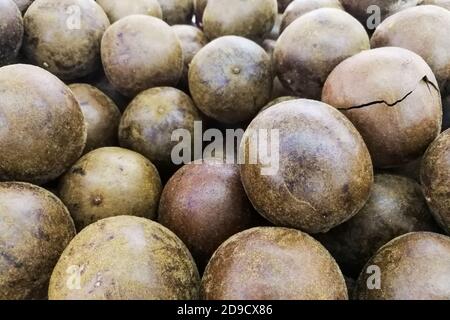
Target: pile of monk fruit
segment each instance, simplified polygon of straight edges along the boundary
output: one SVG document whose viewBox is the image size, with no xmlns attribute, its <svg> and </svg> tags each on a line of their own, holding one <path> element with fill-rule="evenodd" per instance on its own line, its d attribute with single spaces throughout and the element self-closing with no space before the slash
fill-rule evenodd
<svg viewBox="0 0 450 320">
<path fill-rule="evenodd" d="M 450 299 L 450 133 L 446 110 L 450 102 L 450 0 L 297 0 L 293 1 L 257 0 L 0 0 L 0 299 Z M 173 161 L 176 131 L 193 135 L 196 123 L 220 132 L 238 128 L 245 130 L 236 158 L 247 159 L 256 156 L 256 161 L 224 161 L 224 152 L 199 161 L 190 155 L 184 167 Z M 267 168 L 267 149 L 252 149 L 253 133 L 266 131 L 271 138 L 275 168 Z"/>
</svg>

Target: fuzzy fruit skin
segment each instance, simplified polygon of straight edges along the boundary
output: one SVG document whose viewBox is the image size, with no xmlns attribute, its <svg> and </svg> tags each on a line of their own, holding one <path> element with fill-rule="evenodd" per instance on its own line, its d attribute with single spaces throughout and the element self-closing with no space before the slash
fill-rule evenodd
<svg viewBox="0 0 450 320">
<path fill-rule="evenodd" d="M 181 91 L 177 89 L 169 87 L 157 87 L 145 91 L 139 94 L 130 104 L 125 111 L 122 117 L 119 128 L 119 141 L 121 146 L 133 150 L 142 154 L 152 161 L 158 168 L 170 170 L 174 165 L 172 161 L 171 155 L 173 148 L 180 142 L 171 140 L 173 131 L 177 130 L 186 129 L 193 137 L 194 133 L 194 122 L 202 119 L 200 114 L 189 96 Z"/>
<path fill-rule="evenodd" d="M 290 89 L 298 96 L 319 100 L 321 95 L 323 85 L 328 76 L 340 62 L 362 51 L 370 48 L 369 38 L 363 26 L 354 18 L 343 10 L 328 8 L 314 10 L 303 15 L 288 26 L 280 36 L 278 40 L 273 54 L 275 69 L 279 78 L 285 87 Z"/>
<path fill-rule="evenodd" d="M 115 88 L 125 96 L 133 97 L 147 89 L 160 86 L 175 86 L 181 78 L 183 69 L 183 57 L 181 44 L 173 30 L 163 21 L 154 17 L 142 15 L 132 15 L 115 22 L 105 33 L 101 45 L 101 54 L 106 76 Z"/>
<path fill-rule="evenodd" d="M 0 182 L 0 300 L 41 299 L 46 298 L 49 279 L 55 264 L 66 246 L 75 235 L 75 228 L 68 211 L 61 201 L 52 194 L 44 189 L 27 183 L 9 182 Z"/>
<path fill-rule="evenodd" d="M 344 10 L 339 0 L 295 0 L 287 7 L 283 14 L 280 28 L 282 32 L 294 21 L 301 16 L 307 13 L 317 9 L 324 8 L 332 8 Z"/>
<path fill-rule="evenodd" d="M 192 23 L 192 18 L 194 11 L 194 7 L 193 0 L 158 0 L 159 3 L 162 9 L 163 20 L 170 25 L 183 24 L 188 24 Z"/>
<path fill-rule="evenodd" d="M 200 29 L 193 26 L 187 25 L 175 25 L 171 27 L 175 32 L 179 39 L 182 47 L 184 64 L 183 73 L 180 83 L 181 86 L 188 87 L 188 76 L 189 66 L 193 59 L 196 54 L 208 43 L 208 41 L 204 34 Z"/>
<path fill-rule="evenodd" d="M 439 88 L 433 72 L 422 58 L 413 52 L 400 48 L 387 47 L 365 51 L 345 60 L 334 69 L 325 82 L 322 94 L 322 101 L 335 107 L 351 120 L 363 137 L 370 151 L 375 167 L 379 168 L 394 167 L 406 164 L 420 157 L 439 134 L 441 129 L 442 119 L 442 103 Z"/>
<path fill-rule="evenodd" d="M 164 188 L 159 207 L 158 221 L 179 236 L 191 251 L 200 269 L 203 270 L 215 250 L 227 239 L 234 234 L 254 226 L 256 215 L 246 195 L 240 180 L 239 167 L 235 165 L 216 163 L 212 159 L 202 164 L 187 164 L 175 173 Z"/>
<path fill-rule="evenodd" d="M 438 232 L 439 230 L 428 208 L 419 184 L 408 178 L 393 175 L 381 174 L 376 176 L 369 200 L 356 216 L 343 224 L 338 226 L 327 233 L 316 237 L 330 252 L 337 261 L 346 275 L 357 276 L 361 271 L 366 262 L 385 244 L 398 236 L 415 231 L 427 231 Z"/>
<path fill-rule="evenodd" d="M 121 114 L 119 109 L 111 99 L 98 89 L 90 85 L 81 83 L 69 85 L 69 86 L 79 103 L 83 113 L 87 127 L 87 139 L 84 154 L 98 148 L 117 145 L 117 135 Z"/>
<path fill-rule="evenodd" d="M 137 153 L 129 150 L 115 147 L 107 147 L 94 150 L 81 158 L 62 178 L 58 188 L 58 193 L 68 208 L 75 222 L 77 229 L 80 230 L 92 223 L 104 218 L 121 215 L 131 215 L 155 219 L 159 200 L 162 188 L 161 181 L 157 170 L 149 160 Z"/>
<path fill-rule="evenodd" d="M 0 28 L 0 67 L 7 64 L 11 63 L 17 56 L 22 43 L 24 30 L 22 16 L 17 7 L 12 0 L 2 0 L 0 3 L 0 19 L 1 23 Z"/>
<path fill-rule="evenodd" d="M 0 152 L 0 180 L 13 181 L 23 181 L 42 184 L 58 177 L 72 165 L 82 154 L 86 141 L 86 127 L 81 109 L 75 97 L 68 87 L 53 75 L 42 69 L 34 66 L 18 64 L 0 68 L 0 87 L 2 91 L 0 95 Z"/>
<path fill-rule="evenodd" d="M 381 24 L 376 29 L 371 39 L 371 46 L 374 48 L 390 46 L 397 47 L 401 47 L 412 51 L 421 56 L 428 64 L 433 71 L 441 88 L 444 88 L 450 77 L 450 38 L 447 33 L 450 28 L 450 11 L 433 5 L 425 5 L 407 9 L 389 17 Z"/>
<path fill-rule="evenodd" d="M 100 65 L 100 42 L 103 34 L 110 24 L 106 15 L 98 4 L 90 0 L 35 0 L 24 15 L 24 26 L 25 30 L 23 48 L 27 57 L 32 63 L 37 65 L 65 80 L 69 80 L 85 76 L 97 70 Z M 77 8 L 79 14 L 72 12 L 72 17 L 68 8 Z M 76 21 L 79 15 L 79 26 Z"/>
<path fill-rule="evenodd" d="M 420 178 L 424 194 L 430 208 L 434 215 L 436 220 L 443 229 L 450 235 L 450 199 L 448 195 L 450 188 L 448 184 L 448 179 L 450 179 L 450 129 L 442 133 L 429 147 L 423 158 L 421 168 Z"/>
<path fill-rule="evenodd" d="M 254 40 L 263 40 L 266 35 L 273 29 L 277 15 L 277 0 L 251 0 L 247 1 L 235 0 L 229 0 L 225 1 L 219 0 L 209 0 L 203 14 L 203 27 L 206 37 L 211 40 L 224 36 L 231 35 L 240 36 Z"/>
<path fill-rule="evenodd" d="M 78 234 L 65 249 L 54 270 L 50 281 L 49 292 L 49 300 L 184 300 L 197 299 L 200 279 L 196 266 L 187 248 L 174 234 L 160 224 L 144 218 L 125 216 L 120 216 L 101 220 L 91 225 Z M 74 274 L 80 274 L 80 289 L 72 289 L 67 286 Z"/>
<path fill-rule="evenodd" d="M 212 300 L 348 300 L 347 289 L 344 278 L 335 261 L 322 245 L 304 232 L 290 229 L 270 227 L 260 227 L 244 231 L 233 236 L 220 246 L 211 259 L 203 276 L 201 288 L 202 299 Z"/>
<path fill-rule="evenodd" d="M 241 165 L 241 176 L 244 187 L 252 203 L 259 213 L 276 225 L 295 228 L 311 233 L 323 233 L 348 220 L 360 210 L 368 199 L 373 181 L 373 170 L 370 156 L 362 138 L 349 120 L 333 107 L 314 100 L 299 99 L 280 103 L 262 112 L 252 121 L 243 137 L 240 148 L 240 154 L 245 163 Z M 279 130 L 279 154 L 278 166 L 274 162 L 271 171 L 262 172 L 262 168 L 269 169 L 260 159 L 268 150 L 257 147 L 258 159 L 257 164 L 251 164 L 249 160 L 249 146 L 254 150 L 256 146 L 251 137 L 251 132 L 259 132 L 260 128 L 273 137 L 277 133 L 270 130 Z"/>
<path fill-rule="evenodd" d="M 113 23 L 127 16 L 135 14 L 141 14 L 146 15 L 153 16 L 157 18 L 162 19 L 162 10 L 157 0 L 135 0 L 131 1 L 115 0 L 97 0 L 97 2 L 103 9 L 107 15 L 111 23 Z"/>
<path fill-rule="evenodd" d="M 450 238 L 440 234 L 425 232 L 415 232 L 398 237 L 381 248 L 367 264 L 357 281 L 356 296 L 357 300 L 450 300 Z M 374 272 L 365 273 L 368 266 L 377 266 L 381 272 L 381 289 L 368 289 L 367 283 L 373 283 L 369 278 Z"/>
<path fill-rule="evenodd" d="M 208 116 L 222 123 L 233 124 L 251 120 L 270 99 L 273 81 L 271 59 L 262 47 L 245 38 L 233 36 L 226 36 L 215 40 L 203 47 L 193 59 L 189 71 L 189 86 L 194 102 L 201 111 Z"/>
</svg>

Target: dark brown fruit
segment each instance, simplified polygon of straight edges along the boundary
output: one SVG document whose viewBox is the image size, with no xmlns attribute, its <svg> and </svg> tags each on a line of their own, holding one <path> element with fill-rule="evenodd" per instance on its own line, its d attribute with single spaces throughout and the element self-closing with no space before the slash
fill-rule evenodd
<svg viewBox="0 0 450 320">
<path fill-rule="evenodd" d="M 78 159 L 85 147 L 86 137 L 86 127 L 81 109 L 75 97 L 67 86 L 50 73 L 40 68 L 29 65 L 12 65 L 0 68 L 0 151 L 0 180 L 26 181 L 41 184 L 57 178 L 65 171 Z"/>
<path fill-rule="evenodd" d="M 375 181 L 369 200 L 358 214 L 347 222 L 331 230 L 323 235 L 318 235 L 318 239 L 330 252 L 337 261 L 345 274 L 357 276 L 361 271 L 363 267 L 378 249 L 391 240 L 406 233 L 417 231 L 439 231 L 428 208 L 419 185 L 414 181 L 404 177 L 383 174 L 375 176 Z"/>
<path fill-rule="evenodd" d="M 73 84 L 69 86 L 80 105 L 83 113 L 87 128 L 87 137 L 86 146 L 84 152 L 85 153 L 98 148 L 109 146 L 113 146 L 117 144 L 117 133 L 121 116 L 120 111 L 113 101 L 102 92 L 93 86 L 86 84 Z"/>
<path fill-rule="evenodd" d="M 220 122 L 227 123 L 236 123 L 251 120 L 270 99 L 273 78 L 270 57 L 259 45 L 245 38 L 233 36 L 226 36 L 212 41 L 199 51 L 192 61 L 189 72 L 189 86 L 194 101 L 198 108 L 208 116 Z"/>
<path fill-rule="evenodd" d="M 24 29 L 22 17 L 20 12 L 15 4 L 12 0 L 0 0 L 0 67 L 7 64 L 11 63 L 17 56 L 22 43 Z"/>
<path fill-rule="evenodd" d="M 50 281 L 49 296 L 50 300 L 163 300 L 185 300 L 198 298 L 199 276 L 196 266 L 187 248 L 172 232 L 157 223 L 144 218 L 125 216 L 104 219 L 93 224 L 86 228 L 73 239 L 63 253 L 54 270 Z"/>
<path fill-rule="evenodd" d="M 61 201 L 52 194 L 44 189 L 27 183 L 3 182 L 0 186 L 0 300 L 33 299 L 46 299 L 48 282 L 53 269 L 65 247 L 75 235 L 75 229 L 69 213 Z"/>
<path fill-rule="evenodd" d="M 330 75 L 325 83 L 322 95 L 322 100 L 343 112 L 352 122 L 361 133 L 370 151 L 375 167 L 392 167 L 405 164 L 420 157 L 425 151 L 428 146 L 438 135 L 441 129 L 442 117 L 442 107 L 439 89 L 432 71 L 421 57 L 410 51 L 400 48 L 381 48 L 363 52 L 348 59 L 337 66 Z"/>
<path fill-rule="evenodd" d="M 130 1 L 118 0 L 97 0 L 97 2 L 103 9 L 107 15 L 112 24 L 120 19 L 130 15 L 139 14 L 153 16 L 157 18 L 162 19 L 162 10 L 160 5 L 157 0 L 134 0 Z"/>
<path fill-rule="evenodd" d="M 368 199 L 373 180 L 373 171 L 369 153 L 360 135 L 351 123 L 342 114 L 332 107 L 317 101 L 300 99 L 281 103 L 274 107 L 270 108 L 259 114 L 248 127 L 241 144 L 241 159 L 245 162 L 241 167 L 241 177 L 248 196 L 259 213 L 276 225 L 298 228 L 309 233 L 318 233 L 325 232 L 353 217 L 363 206 Z M 261 140 L 265 136 L 258 130 L 263 130 L 271 150 L 271 161 L 263 160 L 268 151 L 255 142 L 255 134 Z M 252 149 L 258 156 L 258 161 L 253 165 L 249 155 Z M 279 146 L 277 146 L 277 133 L 279 137 Z"/>
<path fill-rule="evenodd" d="M 290 89 L 297 95 L 302 97 L 319 99 L 324 82 L 333 69 L 341 62 L 347 58 L 369 48 L 369 38 L 363 26 L 354 18 L 342 10 L 326 8 L 321 8 L 308 13 L 295 20 L 281 35 L 275 47 L 274 56 L 275 67 L 277 74 L 284 86 Z"/>
<path fill-rule="evenodd" d="M 188 88 L 188 76 L 189 66 L 195 56 L 208 42 L 205 36 L 201 30 L 193 26 L 187 25 L 175 25 L 171 27 L 175 32 L 177 36 L 180 41 L 182 47 L 184 64 L 183 73 L 181 80 L 181 85 Z"/>
<path fill-rule="evenodd" d="M 124 18 L 116 22 L 106 31 L 102 40 L 101 48 L 102 60 L 106 75 L 115 88 L 126 96 L 133 97 L 140 92 L 153 87 L 162 86 L 175 86 L 181 78 L 183 69 L 183 58 L 181 45 L 174 31 L 163 21 L 154 17 L 142 15 L 132 15 Z"/>
<path fill-rule="evenodd" d="M 371 40 L 371 44 L 373 48 L 389 46 L 400 47 L 411 50 L 419 55 L 426 61 L 433 71 L 441 88 L 443 88 L 450 78 L 450 37 L 448 37 L 447 30 L 450 30 L 450 11 L 436 6 L 417 6 L 417 7 L 406 9 L 390 17 L 378 26 Z"/>
<path fill-rule="evenodd" d="M 192 23 L 193 10 L 194 10 L 193 0 L 157 0 L 161 6 L 163 14 L 163 18 L 169 25 L 182 24 L 188 24 Z"/>
<path fill-rule="evenodd" d="M 450 178 L 450 130 L 447 130 L 439 136 L 437 140 L 432 143 L 423 157 L 421 171 L 421 181 L 425 197 L 439 225 L 450 234 L 450 186 L 448 182 Z"/>
<path fill-rule="evenodd" d="M 160 87 L 147 90 L 138 95 L 130 104 L 125 111 L 122 117 L 119 128 L 119 141 L 121 146 L 126 148 L 131 149 L 144 155 L 159 167 L 165 169 L 169 169 L 174 165 L 172 162 L 172 150 L 180 142 L 176 141 L 172 141 L 172 135 L 175 130 L 187 130 L 193 138 L 194 132 L 194 121 L 201 121 L 201 117 L 190 97 L 178 89 L 167 87 Z"/>
<path fill-rule="evenodd" d="M 317 9 L 324 8 L 332 8 L 344 10 L 339 0 L 294 0 L 286 9 L 283 14 L 282 19 L 281 26 L 280 28 L 282 32 L 294 21 L 301 16 L 307 13 Z"/>
<path fill-rule="evenodd" d="M 122 215 L 131 215 L 155 219 L 159 200 L 162 188 L 161 181 L 157 170 L 149 160 L 139 154 L 129 150 L 115 147 L 109 147 L 95 150 L 87 154 L 78 161 L 63 177 L 58 188 L 58 193 L 61 199 L 65 203 L 74 219 L 77 229 L 80 230 L 92 223 L 104 218 Z"/>
<path fill-rule="evenodd" d="M 202 23 L 204 11 L 208 2 L 208 0 L 193 0 L 194 11 L 195 17 L 195 21 L 197 25 L 197 26 L 202 27 L 203 25 L 203 21 Z"/>
<path fill-rule="evenodd" d="M 374 266 L 376 271 L 380 271 L 379 277 L 381 289 L 369 289 L 368 286 L 373 284 L 371 277 L 378 275 L 376 273 L 363 271 L 358 280 L 356 294 L 356 298 L 360 300 L 450 300 L 450 238 L 439 234 L 423 232 L 417 232 L 401 236 L 393 240 L 381 248 L 373 258 L 367 263 L 367 267 Z"/>
<path fill-rule="evenodd" d="M 89 78 L 86 82 L 93 86 L 97 88 L 113 100 L 113 101 L 118 107 L 122 112 L 127 107 L 130 101 L 130 98 L 126 97 L 117 91 L 110 82 L 107 78 L 103 71 L 99 73 L 94 76 Z"/>
<path fill-rule="evenodd" d="M 278 4 L 278 11 L 281 13 L 283 13 L 291 2 L 293 2 L 293 0 L 277 0 Z"/>
<path fill-rule="evenodd" d="M 106 15 L 98 4 L 90 0 L 35 0 L 27 11 L 24 17 L 25 36 L 23 45 L 26 56 L 33 63 L 49 71 L 62 79 L 68 80 L 82 77 L 96 70 L 100 65 L 100 42 L 103 34 L 110 24 Z"/>
<path fill-rule="evenodd" d="M 277 0 L 271 0 L 246 1 L 238 0 L 208 0 L 203 16 L 203 26 L 205 34 L 209 40 L 228 35 L 233 35 L 245 37 L 254 40 L 263 40 L 266 34 L 270 32 L 274 25 L 277 14 Z"/>
<path fill-rule="evenodd" d="M 337 264 L 328 252 L 315 240 L 306 234 L 296 230 L 264 227 L 251 229 L 240 233 L 232 237 L 219 247 L 209 263 L 203 277 L 201 290 L 202 298 L 209 300 L 343 300 L 349 299 L 344 278 Z"/>
<path fill-rule="evenodd" d="M 230 165 L 212 160 L 206 160 L 204 164 L 187 164 L 174 174 L 165 187 L 161 197 L 158 221 L 176 234 L 185 243 L 192 253 L 200 269 L 203 270 L 215 250 L 229 237 L 254 225 L 254 211 L 246 195 L 240 180 L 239 169 L 238 165 Z"/>
</svg>

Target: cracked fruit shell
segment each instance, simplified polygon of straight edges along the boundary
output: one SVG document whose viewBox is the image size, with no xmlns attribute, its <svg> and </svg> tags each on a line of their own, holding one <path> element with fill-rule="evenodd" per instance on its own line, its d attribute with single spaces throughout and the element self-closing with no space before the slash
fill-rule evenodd
<svg viewBox="0 0 450 320">
<path fill-rule="evenodd" d="M 361 133 L 369 149 L 375 167 L 392 167 L 405 164 L 421 156 L 430 144 L 440 133 L 442 118 L 442 104 L 439 90 L 435 76 L 424 60 L 416 54 L 406 49 L 389 47 L 365 51 L 346 60 L 336 67 L 328 78 L 324 86 L 322 97 L 322 101 L 335 107 L 346 115 Z"/>
<path fill-rule="evenodd" d="M 318 101 L 300 99 L 280 103 L 260 113 L 251 123 L 245 133 L 240 146 L 240 155 L 244 162 L 241 166 L 241 176 L 244 187 L 252 203 L 260 214 L 276 225 L 296 228 L 311 233 L 327 232 L 332 228 L 348 220 L 360 210 L 368 199 L 373 180 L 373 169 L 369 153 L 362 138 L 350 121 L 334 108 Z M 256 142 L 255 135 L 260 139 L 268 136 L 268 144 L 271 148 L 270 161 L 266 161 L 268 150 Z M 256 152 L 259 161 L 254 161 L 248 156 Z"/>
</svg>

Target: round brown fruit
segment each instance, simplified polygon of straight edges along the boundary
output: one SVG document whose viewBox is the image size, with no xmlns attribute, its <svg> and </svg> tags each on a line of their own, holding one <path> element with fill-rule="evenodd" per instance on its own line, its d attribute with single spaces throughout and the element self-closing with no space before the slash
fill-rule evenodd
<svg viewBox="0 0 450 320">
<path fill-rule="evenodd" d="M 226 1 L 220 0 L 208 0 L 203 16 L 203 26 L 205 34 L 209 40 L 228 35 L 233 35 L 245 37 L 254 40 L 263 40 L 265 36 L 270 32 L 274 25 L 277 15 L 277 0 L 271 0 L 246 1 L 238 0 L 230 0 Z"/>
<path fill-rule="evenodd" d="M 194 7 L 193 0 L 157 0 L 161 6 L 163 15 L 163 19 L 170 25 L 181 24 L 188 24 L 192 23 L 192 19 L 194 11 Z"/>
<path fill-rule="evenodd" d="M 235 235 L 222 244 L 214 254 L 206 269 L 202 280 L 201 291 L 202 298 L 210 300 L 348 300 L 348 295 L 345 280 L 338 266 L 332 257 L 319 242 L 303 232 L 284 228 L 261 227 L 251 229 Z"/>
<path fill-rule="evenodd" d="M 119 109 L 111 99 L 98 89 L 88 84 L 73 84 L 69 86 L 80 105 L 83 113 L 87 128 L 87 137 L 86 146 L 84 152 L 85 153 L 98 148 L 109 146 L 113 146 L 117 144 L 117 133 L 121 116 Z"/>
<path fill-rule="evenodd" d="M 381 248 L 367 264 L 365 269 L 361 274 L 357 282 L 356 299 L 362 300 L 450 300 L 450 238 L 439 234 L 424 232 L 416 232 L 401 236 L 393 240 Z M 380 284 L 380 289 L 371 287 Z"/>
<path fill-rule="evenodd" d="M 199 276 L 196 266 L 187 248 L 172 232 L 153 221 L 143 218 L 127 216 L 120 216 L 101 220 L 87 227 L 73 239 L 63 253 L 56 266 L 51 277 L 49 289 L 49 300 L 68 300 L 72 299 L 83 300 L 185 300 L 198 298 Z M 78 283 L 71 279 L 79 278 Z"/>
<path fill-rule="evenodd" d="M 51 273 L 59 257 L 69 242 L 75 235 L 75 229 L 69 213 L 61 201 L 52 194 L 44 189 L 27 183 L 9 182 L 2 182 L 0 186 L 0 300 L 32 299 L 44 299 L 47 294 L 47 288 Z"/>
<path fill-rule="evenodd" d="M 450 28 L 450 11 L 436 6 L 427 5 L 406 9 L 388 18 L 381 24 L 377 28 L 371 39 L 371 44 L 374 48 L 387 46 L 400 47 L 411 50 L 419 55 L 426 61 L 433 71 L 441 88 L 443 88 L 450 78 L 450 38 L 447 33 Z"/>
<path fill-rule="evenodd" d="M 25 181 L 40 184 L 47 182 L 56 178 L 68 169 L 79 157 L 85 148 L 86 136 L 86 127 L 81 109 L 75 97 L 68 87 L 53 75 L 43 69 L 29 65 L 12 65 L 0 68 L 0 129 L 0 180 L 19 181 Z"/>
<path fill-rule="evenodd" d="M 133 97 L 140 92 L 153 87 L 162 86 L 175 86 L 181 78 L 183 69 L 183 58 L 181 45 L 174 31 L 163 21 L 154 17 L 142 15 L 132 15 L 119 20 L 115 23 L 105 32 L 101 45 L 102 60 L 106 75 L 115 88 L 124 95 Z"/>
<path fill-rule="evenodd" d="M 425 151 L 428 146 L 440 133 L 442 120 L 442 105 L 438 85 L 432 71 L 422 58 L 409 50 L 389 47 L 365 51 L 346 60 L 337 66 L 330 75 L 325 83 L 322 95 L 322 101 L 335 107 L 344 113 L 352 122 L 362 135 L 370 151 L 375 167 L 393 167 L 405 164 L 420 157 Z"/>
<path fill-rule="evenodd" d="M 360 212 L 347 222 L 322 235 L 318 235 L 317 239 L 326 247 L 337 261 L 345 274 L 356 276 L 360 273 L 366 262 L 375 254 L 378 249 L 391 240 L 406 233 L 417 231 L 439 231 L 427 206 L 419 184 L 408 178 L 392 175 L 382 174 L 375 176 L 375 181 L 369 200 Z"/>
<path fill-rule="evenodd" d="M 224 164 L 213 160 L 207 160 L 202 164 L 187 164 L 175 173 L 164 188 L 160 201 L 158 221 L 176 234 L 187 245 L 194 257 L 200 270 L 203 270 L 215 250 L 226 240 L 231 236 L 255 225 L 254 211 L 246 195 L 240 180 L 239 167 L 235 165 Z"/>
<path fill-rule="evenodd" d="M 90 0 L 35 0 L 24 15 L 24 23 L 25 33 L 23 46 L 26 56 L 33 63 L 49 71 L 64 80 L 68 80 L 82 77 L 98 69 L 100 65 L 100 42 L 103 35 L 110 23 L 102 8 L 95 2 Z"/>
<path fill-rule="evenodd" d="M 188 76 L 189 66 L 193 59 L 196 54 L 208 43 L 208 41 L 203 33 L 200 29 L 193 26 L 187 25 L 174 25 L 172 27 L 181 43 L 184 63 L 183 74 L 181 78 L 180 84 L 184 87 L 188 88 Z"/>
<path fill-rule="evenodd" d="M 245 38 L 233 36 L 226 36 L 212 41 L 199 51 L 192 61 L 189 72 L 189 86 L 194 101 L 198 108 L 208 116 L 220 122 L 227 123 L 236 123 L 251 120 L 266 103 L 270 100 L 273 78 L 272 74 L 271 59 L 264 49 L 255 43 Z"/>
<path fill-rule="evenodd" d="M 24 29 L 23 24 L 22 16 L 15 3 L 11 0 L 0 0 L 0 22 L 1 20 L 0 29 L 0 67 L 7 64 L 11 63 L 17 56 L 22 43 Z"/>
<path fill-rule="evenodd" d="M 162 188 L 161 181 L 157 170 L 149 160 L 139 154 L 129 150 L 115 147 L 108 147 L 95 150 L 82 157 L 62 178 L 58 188 L 58 194 L 69 210 L 75 222 L 76 228 L 80 230 L 92 223 L 104 218 L 122 215 L 131 215 L 155 219 L 158 204 Z"/>
<path fill-rule="evenodd" d="M 323 84 L 330 73 L 340 62 L 370 47 L 368 35 L 362 25 L 354 18 L 342 10 L 329 8 L 324 8 L 315 10 L 303 15 L 286 28 L 279 38 L 274 51 L 274 61 L 277 74 L 283 84 L 297 95 L 302 97 L 320 99 Z"/>
<path fill-rule="evenodd" d="M 339 0 L 294 0 L 286 9 L 283 14 L 282 19 L 281 26 L 280 28 L 282 32 L 294 21 L 301 16 L 314 10 L 322 8 L 332 8 L 344 10 Z"/>
<path fill-rule="evenodd" d="M 190 97 L 178 89 L 167 87 L 160 87 L 147 90 L 139 94 L 130 104 L 125 111 L 122 117 L 119 128 L 119 141 L 121 146 L 135 151 L 141 153 L 162 169 L 169 169 L 174 165 L 172 161 L 172 151 L 179 141 L 172 141 L 172 135 L 175 130 L 187 130 L 193 137 L 194 133 L 194 125 L 195 121 L 201 121 L 201 117 Z"/>
<path fill-rule="evenodd" d="M 368 199 L 373 181 L 373 170 L 369 153 L 360 135 L 351 123 L 336 109 L 317 101 L 300 99 L 281 103 L 261 113 L 252 121 L 243 137 L 240 148 L 240 156 L 242 160 L 241 175 L 244 187 L 251 201 L 260 214 L 276 225 L 298 228 L 312 234 L 326 232 L 354 216 L 363 206 Z M 266 137 L 268 148 L 262 148 L 260 140 Z M 269 160 L 266 154 L 271 147 Z M 258 160 L 254 159 L 253 153 L 258 156 Z"/>
<path fill-rule="evenodd" d="M 107 15 L 112 24 L 120 19 L 130 15 L 139 14 L 153 16 L 157 18 L 162 19 L 162 10 L 160 5 L 157 0 L 135 0 L 131 1 L 117 0 L 97 0 L 97 2 L 103 9 Z"/>
<path fill-rule="evenodd" d="M 421 169 L 421 181 L 425 197 L 431 210 L 440 226 L 450 234 L 450 187 L 448 183 L 450 176 L 450 130 L 446 130 L 430 146 L 423 158 Z"/>
</svg>

